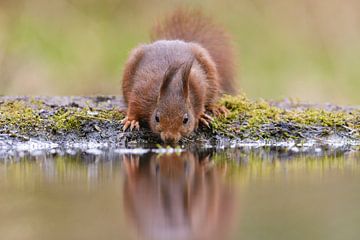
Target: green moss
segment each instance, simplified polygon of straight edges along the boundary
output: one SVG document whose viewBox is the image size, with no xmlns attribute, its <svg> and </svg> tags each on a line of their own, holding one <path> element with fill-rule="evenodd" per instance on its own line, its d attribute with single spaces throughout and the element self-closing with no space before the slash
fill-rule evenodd
<svg viewBox="0 0 360 240">
<path fill-rule="evenodd" d="M 80 131 L 83 123 L 90 120 L 101 122 L 106 122 L 119 121 L 124 117 L 122 113 L 116 109 L 107 110 L 99 109 L 91 109 L 88 107 L 83 108 L 77 107 L 55 107 L 48 106 L 41 101 L 32 99 L 27 102 L 19 100 L 13 101 L 8 101 L 0 104 L 0 130 L 3 132 L 11 132 L 13 131 L 23 133 L 34 133 L 39 130 L 47 131 L 51 130 L 56 131 Z"/>
<path fill-rule="evenodd" d="M 352 138 L 360 138 L 360 110 L 347 111 L 343 110 L 335 111 L 328 111 L 318 108 L 312 108 L 301 106 L 301 104 L 297 104 L 288 109 L 282 109 L 263 100 L 252 101 L 241 95 L 239 96 L 225 96 L 220 100 L 219 104 L 229 109 L 229 113 L 225 118 L 224 116 L 216 117 L 212 123 L 212 133 L 233 137 L 256 140 L 278 140 L 297 139 L 300 141 L 309 137 L 325 136 L 332 133 L 341 132 Z M 35 134 L 39 131 L 43 131 L 43 133 L 76 131 L 81 132 L 83 128 L 93 122 L 98 125 L 104 128 L 108 127 L 107 123 L 113 124 L 118 123 L 124 116 L 117 108 L 106 110 L 100 107 L 96 108 L 72 106 L 51 106 L 41 101 L 34 99 L 27 101 L 6 101 L 0 105 L 0 132 L 11 132 L 30 135 Z"/>
<path fill-rule="evenodd" d="M 360 111 L 349 112 L 347 111 L 328 111 L 318 108 L 313 108 L 301 109 L 295 108 L 286 110 L 269 104 L 263 100 L 252 101 L 242 95 L 238 96 L 230 96 L 226 95 L 220 101 L 220 105 L 224 106 L 231 112 L 225 117 L 219 117 L 214 120 L 212 124 L 214 131 L 223 133 L 228 136 L 234 135 L 239 136 L 249 137 L 253 139 L 286 138 L 301 138 L 302 132 L 312 127 L 322 129 L 329 128 L 335 131 L 343 130 L 352 131 L 352 133 L 359 135 L 360 127 Z"/>
<path fill-rule="evenodd" d="M 80 128 L 82 119 L 75 116 L 76 112 L 71 109 L 67 109 L 65 110 L 61 109 L 60 111 L 56 112 L 54 116 L 50 118 L 54 123 L 53 129 L 57 131 L 62 131 L 62 130 L 66 131 L 73 130 L 77 130 Z"/>
<path fill-rule="evenodd" d="M 26 103 L 22 101 L 10 101 L 12 102 L 7 102 L 0 105 L 0 128 L 4 128 L 6 126 L 10 128 L 17 128 L 21 130 L 25 130 L 29 128 L 35 128 L 41 125 L 41 119 L 36 111 L 30 107 L 26 105 Z"/>
</svg>

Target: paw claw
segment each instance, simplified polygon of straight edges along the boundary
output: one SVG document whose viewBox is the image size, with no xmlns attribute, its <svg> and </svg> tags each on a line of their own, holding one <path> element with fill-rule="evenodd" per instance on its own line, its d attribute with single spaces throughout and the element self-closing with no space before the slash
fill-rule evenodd
<svg viewBox="0 0 360 240">
<path fill-rule="evenodd" d="M 216 107 L 215 107 L 212 109 L 211 110 L 215 116 L 222 116 L 226 118 L 229 113 L 229 111 L 226 107 L 222 106 L 218 106 Z"/>
<path fill-rule="evenodd" d="M 211 121 L 213 121 L 213 118 L 211 116 L 204 113 L 202 116 L 204 119 Z"/>
<path fill-rule="evenodd" d="M 128 118 L 126 117 L 123 119 L 122 119 L 120 123 L 123 124 L 125 124 L 127 122 Z"/>
<path fill-rule="evenodd" d="M 140 127 L 139 122 L 140 121 L 134 120 L 129 120 L 128 117 L 126 117 L 120 122 L 125 125 L 123 126 L 122 130 L 125 131 L 130 127 L 130 131 L 132 131 L 135 127 L 135 129 L 139 130 Z"/>
<path fill-rule="evenodd" d="M 213 121 L 213 118 L 210 116 L 204 113 L 200 116 L 200 117 L 199 121 L 207 127 L 210 128 L 210 122 Z"/>
<path fill-rule="evenodd" d="M 130 131 L 132 131 L 133 130 L 135 126 L 137 121 L 136 120 L 132 120 L 134 121 L 131 121 L 130 127 Z"/>
</svg>

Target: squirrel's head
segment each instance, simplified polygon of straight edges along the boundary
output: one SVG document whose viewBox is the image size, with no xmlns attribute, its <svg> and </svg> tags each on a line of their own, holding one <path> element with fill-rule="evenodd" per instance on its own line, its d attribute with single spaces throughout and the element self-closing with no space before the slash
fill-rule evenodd
<svg viewBox="0 0 360 240">
<path fill-rule="evenodd" d="M 184 136 L 188 135 L 194 130 L 196 122 L 192 106 L 190 102 L 189 93 L 189 79 L 193 61 L 193 60 L 179 66 L 170 66 L 167 70 L 165 74 L 161 85 L 156 107 L 151 116 L 150 122 L 150 126 L 153 132 L 160 134 L 161 139 L 166 143 L 176 143 Z"/>
</svg>

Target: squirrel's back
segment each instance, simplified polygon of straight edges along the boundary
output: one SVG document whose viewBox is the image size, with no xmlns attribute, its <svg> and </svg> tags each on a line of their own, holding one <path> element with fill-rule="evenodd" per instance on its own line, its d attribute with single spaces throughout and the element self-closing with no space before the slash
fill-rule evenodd
<svg viewBox="0 0 360 240">
<path fill-rule="evenodd" d="M 215 63 L 220 77 L 219 84 L 224 92 L 229 93 L 235 93 L 236 91 L 234 85 L 234 59 L 231 41 L 229 35 L 220 27 L 212 23 L 211 19 L 208 18 L 199 11 L 182 9 L 178 9 L 170 15 L 164 20 L 155 25 L 151 33 L 151 37 L 153 41 L 160 40 L 182 40 L 186 42 L 192 42 L 197 43 L 207 50 Z"/>
</svg>

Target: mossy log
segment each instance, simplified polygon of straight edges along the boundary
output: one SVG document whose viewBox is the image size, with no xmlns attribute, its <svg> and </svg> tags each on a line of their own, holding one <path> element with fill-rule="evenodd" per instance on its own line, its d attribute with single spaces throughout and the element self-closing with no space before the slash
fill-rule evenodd
<svg viewBox="0 0 360 240">
<path fill-rule="evenodd" d="M 360 145 L 360 107 L 342 107 L 328 104 L 324 105 L 318 105 L 304 104 L 288 100 L 280 101 L 266 101 L 262 100 L 252 101 L 243 96 L 225 96 L 218 102 L 229 110 L 229 114 L 225 117 L 215 117 L 210 128 L 202 126 L 194 133 L 180 141 L 179 145 L 184 147 L 195 146 L 236 146 L 250 144 L 262 145 L 297 144 L 327 144 Z M 134 147 L 155 146 L 162 143 L 159 137 L 151 133 L 148 127 L 143 122 L 140 130 L 123 132 L 120 120 L 125 116 L 122 112 L 125 108 L 122 98 L 113 96 L 75 97 L 12 97 L 2 96 L 0 100 L 0 149 L 11 146 L 11 144 L 33 140 L 54 143 L 60 146 L 81 143 L 92 143 L 112 145 L 118 147 Z"/>
</svg>

